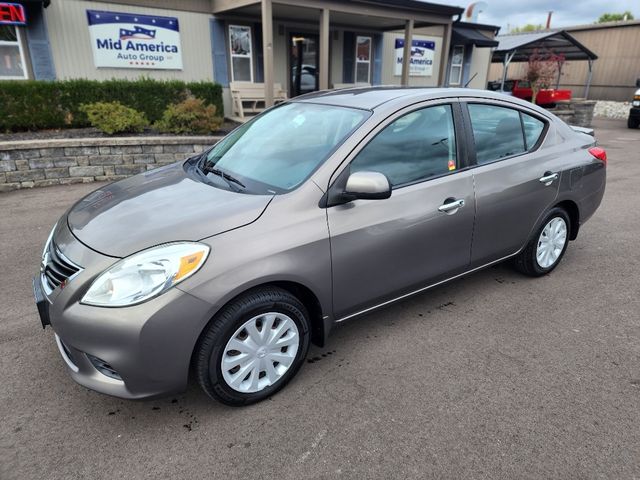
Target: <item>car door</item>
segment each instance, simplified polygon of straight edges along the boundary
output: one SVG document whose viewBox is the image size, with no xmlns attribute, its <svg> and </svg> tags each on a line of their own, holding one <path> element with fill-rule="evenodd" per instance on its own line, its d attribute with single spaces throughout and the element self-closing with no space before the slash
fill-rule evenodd
<svg viewBox="0 0 640 480">
<path fill-rule="evenodd" d="M 457 139 L 463 137 L 461 130 L 462 121 L 457 102 L 444 103 L 415 106 L 397 113 L 378 126 L 363 142 L 364 146 L 348 158 L 344 170 L 335 173 L 338 179 L 331 188 L 344 183 L 349 174 L 358 171 L 376 171 L 386 175 L 392 187 L 391 197 L 383 200 L 358 200 L 327 208 L 331 247 L 334 310 L 337 320 L 419 289 L 429 284 L 462 272 L 468 267 L 475 210 L 472 173 L 467 169 L 465 150 Z"/>
<path fill-rule="evenodd" d="M 473 237 L 471 264 L 474 268 L 513 254 L 523 247 L 540 216 L 551 206 L 557 197 L 563 160 L 553 148 L 540 149 L 548 129 L 548 121 L 532 112 L 518 109 L 511 103 L 469 101 L 462 103 L 471 136 L 470 142 L 474 147 L 470 158 L 476 165 L 473 171 L 476 199 L 476 219 Z"/>
</svg>

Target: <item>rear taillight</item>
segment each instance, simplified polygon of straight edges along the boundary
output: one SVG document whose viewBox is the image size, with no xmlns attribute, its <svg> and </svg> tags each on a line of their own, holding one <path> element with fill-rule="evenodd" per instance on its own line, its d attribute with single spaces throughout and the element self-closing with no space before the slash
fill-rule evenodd
<svg viewBox="0 0 640 480">
<path fill-rule="evenodd" d="M 599 147 L 593 147 L 588 150 L 591 155 L 600 160 L 605 164 L 605 167 L 607 164 L 607 156 L 606 152 L 603 148 Z"/>
</svg>

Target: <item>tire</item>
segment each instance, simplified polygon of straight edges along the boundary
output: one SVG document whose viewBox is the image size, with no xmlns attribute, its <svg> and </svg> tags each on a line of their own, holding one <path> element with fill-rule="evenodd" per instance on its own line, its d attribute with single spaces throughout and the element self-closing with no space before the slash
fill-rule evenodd
<svg viewBox="0 0 640 480">
<path fill-rule="evenodd" d="M 629 117 L 627 122 L 628 128 L 633 129 L 637 129 L 640 123 L 640 120 L 636 118 L 632 117 Z"/>
<path fill-rule="evenodd" d="M 525 247 L 514 259 L 513 263 L 516 269 L 522 273 L 529 276 L 536 277 L 542 276 L 547 274 L 554 270 L 560 262 L 566 251 L 569 241 L 569 235 L 572 227 L 567 213 L 563 208 L 556 207 L 551 209 L 540 226 L 535 232 Z M 564 222 L 564 243 L 561 248 L 554 248 L 547 257 L 544 253 L 549 250 L 549 242 L 544 240 L 542 234 L 548 226 L 560 225 Z M 551 244 L 559 246 L 557 240 L 562 237 L 560 230 L 556 242 Z M 539 243 L 546 243 L 548 247 L 542 246 L 538 251 Z M 538 260 L 538 253 L 542 253 L 542 259 Z"/>
<path fill-rule="evenodd" d="M 310 341 L 310 323 L 308 311 L 297 298 L 285 290 L 275 287 L 266 287 L 250 291 L 226 305 L 213 319 L 206 328 L 197 344 L 194 357 L 194 369 L 199 384 L 210 397 L 230 406 L 240 406 L 255 403 L 268 398 L 286 385 L 299 370 L 308 352 Z M 226 363 L 223 369 L 223 357 Z"/>
</svg>

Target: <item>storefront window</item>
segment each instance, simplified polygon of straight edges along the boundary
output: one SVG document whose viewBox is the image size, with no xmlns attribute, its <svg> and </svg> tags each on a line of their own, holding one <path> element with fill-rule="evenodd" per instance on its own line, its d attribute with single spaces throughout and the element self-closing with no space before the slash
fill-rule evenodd
<svg viewBox="0 0 640 480">
<path fill-rule="evenodd" d="M 356 83 L 370 83 L 371 61 L 371 47 L 372 41 L 371 37 L 365 36 L 357 36 L 356 45 L 356 76 L 355 74 Z"/>
<path fill-rule="evenodd" d="M 20 79 L 27 78 L 27 74 L 24 60 L 24 56 L 20 40 L 20 33 L 17 27 L 13 25 L 0 25 L 0 79 Z"/>
<path fill-rule="evenodd" d="M 242 81 L 253 82 L 253 65 L 252 48 L 251 27 L 243 26 L 229 25 L 229 39 L 231 62 L 232 81 Z"/>
<path fill-rule="evenodd" d="M 464 46 L 454 46 L 452 52 L 450 73 L 449 84 L 452 85 L 459 85 L 461 84 L 463 65 L 464 50 Z"/>
</svg>

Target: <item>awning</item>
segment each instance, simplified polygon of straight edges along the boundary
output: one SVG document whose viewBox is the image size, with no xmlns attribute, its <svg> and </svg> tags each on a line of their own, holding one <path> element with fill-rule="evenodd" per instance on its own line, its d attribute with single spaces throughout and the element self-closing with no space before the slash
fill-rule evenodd
<svg viewBox="0 0 640 480">
<path fill-rule="evenodd" d="M 454 23 L 452 34 L 452 45 L 474 45 L 477 47 L 498 47 L 499 42 L 488 37 L 475 28 L 456 26 Z"/>
</svg>

